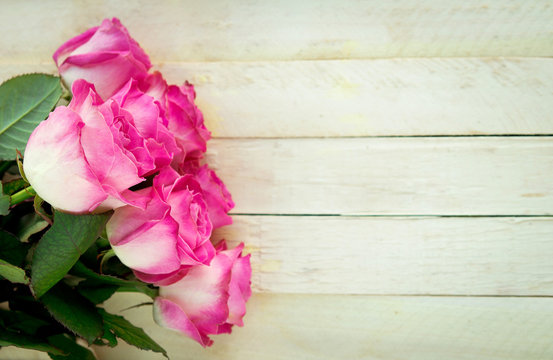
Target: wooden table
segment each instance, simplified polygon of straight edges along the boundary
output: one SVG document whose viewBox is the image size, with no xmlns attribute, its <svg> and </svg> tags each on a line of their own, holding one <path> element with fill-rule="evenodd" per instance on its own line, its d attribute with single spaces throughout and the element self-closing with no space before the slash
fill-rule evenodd
<svg viewBox="0 0 553 360">
<path fill-rule="evenodd" d="M 208 145 L 209 161 L 227 184 L 237 205 L 233 212 L 234 224 L 215 233 L 235 243 L 245 241 L 252 256 L 254 295 L 249 303 L 244 328 L 236 328 L 231 336 L 217 336 L 213 347 L 205 350 L 190 340 L 153 324 L 149 306 L 123 312 L 167 349 L 173 359 L 522 359 L 553 359 L 553 59 L 553 2 L 536 0 L 450 1 L 435 0 L 371 1 L 137 1 L 133 3 L 110 1 L 1 1 L 0 19 L 0 80 L 27 71 L 56 72 L 50 55 L 64 41 L 110 16 L 118 16 L 168 79 L 176 84 L 188 79 L 197 86 L 198 102 L 215 137 Z M 122 345 L 114 349 L 96 348 L 100 359 L 157 359 L 163 357 Z M 115 311 L 145 300 L 137 294 L 112 298 L 108 305 Z M 8 347 L 0 352 L 0 358 L 37 358 L 34 352 L 15 353 Z"/>
</svg>

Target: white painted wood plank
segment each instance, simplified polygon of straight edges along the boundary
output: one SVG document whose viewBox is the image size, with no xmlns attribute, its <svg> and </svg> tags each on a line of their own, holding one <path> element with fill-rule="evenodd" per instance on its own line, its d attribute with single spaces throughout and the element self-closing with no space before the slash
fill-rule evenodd
<svg viewBox="0 0 553 360">
<path fill-rule="evenodd" d="M 235 224 L 219 229 L 214 236 L 214 241 L 225 237 L 232 245 L 245 242 L 247 252 L 252 254 L 253 288 L 255 292 L 283 293 L 377 294 L 458 295 L 553 295 L 553 218 L 407 218 L 267 216 L 233 216 Z"/>
<path fill-rule="evenodd" d="M 22 63 L 4 64 L 0 64 L 0 82 L 3 82 L 11 78 L 22 74 L 35 73 L 47 73 L 53 75 L 58 75 L 56 66 L 53 61 L 45 63 L 32 63 L 26 64 Z"/>
<path fill-rule="evenodd" d="M 439 0 L 407 0 L 388 2 L 373 0 L 347 2 L 332 0 L 322 2 L 298 1 L 203 1 L 199 0 L 154 2 L 143 0 L 125 3 L 106 1 L 97 2 L 81 1 L 2 1 L 0 16 L 0 61 L 45 62 L 62 42 L 99 23 L 105 17 L 118 16 L 155 61 L 176 61 L 349 59 L 383 57 L 458 56 L 553 56 L 553 8 L 548 0 L 501 0 L 446 2 Z"/>
<path fill-rule="evenodd" d="M 176 333 L 158 327 L 151 319 L 151 306 L 127 310 L 123 314 L 136 324 L 144 327 L 151 336 L 167 349 L 172 360 L 258 359 L 275 360 L 300 359 L 304 360 L 339 359 L 396 360 L 438 360 L 449 359 L 540 360 L 553 358 L 553 344 L 550 339 L 553 328 L 553 298 L 389 297 L 255 294 L 249 302 L 244 328 L 234 328 L 233 334 L 216 336 L 214 346 L 206 349 Z M 150 352 L 138 351 L 122 342 L 115 348 L 96 348 L 101 360 L 134 359 L 163 359 Z M 109 308 L 114 311 L 148 300 L 146 297 L 126 295 L 110 301 Z"/>
<path fill-rule="evenodd" d="M 211 141 L 208 146 L 208 163 L 216 169 L 229 188 L 237 205 L 233 213 L 293 214 L 466 215 L 553 215 L 553 137 L 498 137 L 488 138 L 462 137 L 457 138 L 384 138 L 288 139 L 219 139 Z"/>
<path fill-rule="evenodd" d="M 0 348 L 0 359 L 5 360 L 52 360 L 46 353 L 37 351 L 18 348 L 13 346 Z"/>
<path fill-rule="evenodd" d="M 457 59 L 436 58 L 432 59 L 391 59 L 348 61 L 329 61 L 169 64 L 158 67 L 174 83 L 188 78 L 196 85 L 199 105 L 205 114 L 209 128 L 219 137 L 290 137 L 335 136 L 520 134 L 553 134 L 553 59 Z"/>
<path fill-rule="evenodd" d="M 215 137 L 287 137 L 421 135 L 553 134 L 553 59 L 530 58 L 526 59 L 458 59 L 437 58 L 431 59 L 395 59 L 340 61 L 175 63 L 156 66 L 172 83 L 180 83 L 187 79 L 196 85 L 199 106 L 203 110 L 207 124 Z M 0 81 L 20 73 L 34 71 L 56 72 L 53 63 L 45 64 L 6 64 L 0 67 Z"/>
</svg>

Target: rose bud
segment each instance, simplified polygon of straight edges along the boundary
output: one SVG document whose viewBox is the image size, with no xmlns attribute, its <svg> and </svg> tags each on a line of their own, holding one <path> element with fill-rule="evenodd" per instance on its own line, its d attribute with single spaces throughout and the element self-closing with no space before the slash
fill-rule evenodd
<svg viewBox="0 0 553 360">
<path fill-rule="evenodd" d="M 215 253 L 215 249 L 209 240 L 212 232 L 212 228 L 201 188 L 191 175 L 179 176 L 172 168 L 164 168 L 154 179 L 153 187 L 141 190 L 148 193 L 150 200 L 144 210 L 131 206 L 127 206 L 116 209 L 106 227 L 108 237 L 113 249 L 123 264 L 134 270 L 137 277 L 143 281 L 159 284 L 166 284 L 178 280 L 191 265 L 209 264 Z"/>
<path fill-rule="evenodd" d="M 151 65 L 148 56 L 135 40 L 131 38 L 127 30 L 116 17 L 112 19 L 105 19 L 99 27 L 94 27 L 75 37 L 66 42 L 54 53 L 53 57 L 63 81 L 69 89 L 76 79 L 84 79 L 94 84 L 99 95 L 105 100 L 111 96 L 131 78 L 139 80 L 145 78 Z"/>
<path fill-rule="evenodd" d="M 211 138 L 211 134 L 205 126 L 203 116 L 201 112 L 194 102 L 196 95 L 193 85 L 186 82 L 183 86 L 168 85 L 162 77 L 160 73 L 157 72 L 148 76 L 145 80 L 141 82 L 141 89 L 146 93 L 155 98 L 161 105 L 165 111 L 168 122 L 168 129 L 174 134 L 178 144 L 183 151 L 186 158 L 201 158 L 206 149 L 206 142 Z"/>
<path fill-rule="evenodd" d="M 231 250 L 226 250 L 226 245 L 223 243 L 209 266 L 201 265 L 192 267 L 182 279 L 168 286 L 160 286 L 159 297 L 155 298 L 153 312 L 154 319 L 160 326 L 178 331 L 188 336 L 205 347 L 212 345 L 213 341 L 209 338 L 210 334 L 230 333 L 233 325 L 243 326 L 243 317 L 247 311 L 245 305 L 251 294 L 251 274 L 250 255 L 242 256 L 243 243 Z"/>
<path fill-rule="evenodd" d="M 27 178 L 39 196 L 59 210 L 73 213 L 102 212 L 127 204 L 144 208 L 147 198 L 129 190 L 129 188 L 143 181 L 143 176 L 155 169 L 154 159 L 147 149 L 144 139 L 133 125 L 132 120 L 113 99 L 104 103 L 95 91 L 94 86 L 83 80 L 76 80 L 72 88 L 74 96 L 69 105 L 56 108 L 32 133 L 26 147 L 24 159 L 24 170 Z"/>
<path fill-rule="evenodd" d="M 197 160 L 185 161 L 180 168 L 182 174 L 192 174 L 201 186 L 204 194 L 204 198 L 208 207 L 209 215 L 211 221 L 214 229 L 223 226 L 232 224 L 232 219 L 227 213 L 235 206 L 230 193 L 224 184 L 214 171 L 206 165 L 200 166 Z"/>
</svg>

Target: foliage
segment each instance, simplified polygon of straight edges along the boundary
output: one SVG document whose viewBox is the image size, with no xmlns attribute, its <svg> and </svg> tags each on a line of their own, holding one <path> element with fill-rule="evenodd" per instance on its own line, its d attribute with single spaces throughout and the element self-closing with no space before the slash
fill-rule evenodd
<svg viewBox="0 0 553 360">
<path fill-rule="evenodd" d="M 42 74 L 28 74 L 13 78 L 3 83 L 0 87 L 0 160 L 15 160 L 18 151 L 23 152 L 28 139 L 31 133 L 40 121 L 44 120 L 61 97 L 62 91 L 59 78 L 50 75 Z"/>
<path fill-rule="evenodd" d="M 115 257 L 111 256 L 111 247 L 102 235 L 111 213 L 95 215 L 75 215 L 63 213 L 53 209 L 38 197 L 20 173 L 16 157 L 16 150 L 23 151 L 29 135 L 39 122 L 45 119 L 61 96 L 61 90 L 59 78 L 43 74 L 30 74 L 11 79 L 0 86 L 0 211 L 0 301 L 3 305 L 0 311 L 0 346 L 14 346 L 46 352 L 53 360 L 94 359 L 93 353 L 83 345 L 82 339 L 89 344 L 115 346 L 119 338 L 134 346 L 166 354 L 164 350 L 141 329 L 133 325 L 121 316 L 111 314 L 103 309 L 103 302 L 119 291 L 142 292 L 153 298 L 157 295 L 157 290 L 151 286 L 136 280 L 132 272 Z"/>
</svg>

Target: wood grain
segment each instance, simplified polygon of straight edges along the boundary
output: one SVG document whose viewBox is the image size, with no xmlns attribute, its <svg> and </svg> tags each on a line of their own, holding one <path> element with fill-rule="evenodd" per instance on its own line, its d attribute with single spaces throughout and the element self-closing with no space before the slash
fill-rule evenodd
<svg viewBox="0 0 553 360">
<path fill-rule="evenodd" d="M 208 147 L 208 162 L 219 174 L 228 186 L 237 205 L 233 213 L 290 214 L 452 215 L 553 215 L 553 137 L 508 137 L 480 138 L 468 137 L 463 138 L 372 138 L 300 139 L 219 139 L 211 141 Z"/>
<path fill-rule="evenodd" d="M 553 8 L 548 0 L 501 0 L 450 2 L 438 0 L 406 0 L 390 2 L 375 0 L 348 2 L 330 0 L 322 2 L 268 1 L 204 1 L 198 0 L 153 2 L 146 0 L 135 1 L 121 6 L 120 2 L 100 1 L 26 1 L 4 0 L 0 14 L 0 62 L 46 62 L 61 43 L 91 27 L 98 25 L 104 17 L 118 16 L 129 29 L 131 34 L 147 51 L 155 62 L 168 61 L 219 61 L 345 59 L 403 57 L 532 56 L 553 56 Z"/>
<path fill-rule="evenodd" d="M 107 17 L 118 16 L 151 57 L 155 66 L 174 84 L 189 79 L 197 85 L 198 102 L 216 139 L 209 143 L 208 160 L 227 184 L 236 202 L 235 224 L 216 231 L 215 239 L 225 237 L 233 245 L 243 240 L 252 256 L 254 295 L 249 303 L 244 328 L 235 328 L 231 336 L 217 336 L 213 347 L 205 350 L 191 340 L 153 324 L 150 307 L 135 308 L 122 313 L 167 348 L 172 359 L 379 359 L 383 360 L 502 359 L 553 359 L 553 264 L 553 59 L 553 6 L 549 0 L 500 0 L 448 2 L 438 0 L 362 1 L 212 1 L 112 2 L 108 1 L 2 1 L 0 13 L 0 81 L 27 71 L 56 72 L 51 56 L 59 45 Z M 100 359 L 154 359 L 163 357 L 130 347 L 122 341 L 116 349 L 96 348 Z M 136 294 L 118 294 L 106 304 L 112 313 L 149 299 Z M 2 348 L 0 359 L 38 359 L 37 353 Z M 479 135 L 476 137 L 428 137 L 433 136 Z M 538 137 L 496 137 L 514 134 Z"/>
<path fill-rule="evenodd" d="M 207 124 L 216 137 L 310 137 L 416 135 L 549 134 L 553 134 L 553 59 L 456 59 L 435 58 L 431 59 L 389 59 L 346 61 L 328 61 L 168 64 L 158 67 L 172 83 L 190 79 L 196 86 L 199 106 L 206 115 Z"/>
<path fill-rule="evenodd" d="M 156 66 L 171 83 L 181 83 L 188 79 L 196 85 L 198 104 L 205 114 L 206 124 L 215 137 L 305 137 L 447 135 L 526 134 L 553 134 L 553 59 L 528 58 L 490 59 L 459 59 L 435 58 L 431 59 L 391 59 L 344 61 L 245 62 L 185 63 L 160 64 Z M 39 71 L 56 74 L 55 65 L 51 62 L 43 64 L 0 64 L 0 81 L 21 73 Z"/>
<path fill-rule="evenodd" d="M 151 319 L 151 307 L 136 308 L 123 312 L 134 323 L 141 326 L 166 348 L 172 360 L 195 359 L 252 359 L 283 360 L 294 359 L 317 360 L 326 359 L 434 360 L 452 359 L 538 360 L 553 358 L 553 346 L 550 335 L 553 330 L 553 299 L 547 298 L 402 297 L 393 297 L 254 294 L 248 305 L 244 328 L 235 328 L 230 336 L 216 336 L 213 347 L 206 349 L 177 333 L 159 328 Z M 163 359 L 150 352 L 141 351 L 122 343 L 115 348 L 96 348 L 102 360 L 118 359 Z M 137 303 L 148 300 L 144 297 L 125 294 L 109 301 L 108 308 L 113 312 Z"/>
<path fill-rule="evenodd" d="M 232 245 L 245 241 L 247 253 L 251 253 L 253 272 L 253 289 L 257 292 L 282 293 L 378 294 L 491 295 L 553 295 L 553 218 L 420 218 L 322 217 L 234 216 L 234 225 L 216 230 L 214 240 L 226 238 Z"/>
</svg>

